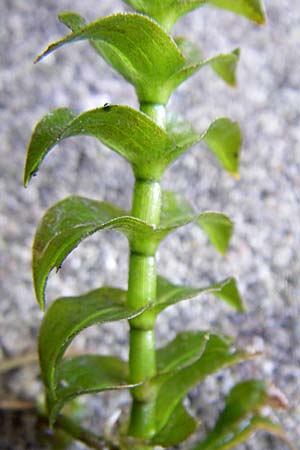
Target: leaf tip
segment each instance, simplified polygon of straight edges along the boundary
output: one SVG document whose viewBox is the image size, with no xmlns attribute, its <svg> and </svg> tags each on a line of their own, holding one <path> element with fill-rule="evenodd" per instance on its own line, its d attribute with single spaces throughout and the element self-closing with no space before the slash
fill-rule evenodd
<svg viewBox="0 0 300 450">
<path fill-rule="evenodd" d="M 230 175 L 237 181 L 239 181 L 241 177 L 240 178 L 240 173 L 238 172 L 230 172 Z"/>
<path fill-rule="evenodd" d="M 37 64 L 42 58 L 42 54 L 38 54 L 40 55 L 37 55 L 33 61 L 33 64 Z"/>
<path fill-rule="evenodd" d="M 257 19 L 256 23 L 261 26 L 265 25 L 266 23 L 266 18 L 264 14 L 262 14 L 259 19 Z"/>
<path fill-rule="evenodd" d="M 290 405 L 288 400 L 282 391 L 273 384 L 271 384 L 268 389 L 269 402 L 271 406 L 275 409 L 288 410 L 290 409 Z"/>
</svg>

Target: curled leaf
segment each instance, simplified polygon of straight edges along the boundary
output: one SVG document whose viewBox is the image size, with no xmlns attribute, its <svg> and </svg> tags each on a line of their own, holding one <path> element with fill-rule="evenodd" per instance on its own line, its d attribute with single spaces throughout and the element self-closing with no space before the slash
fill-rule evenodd
<svg viewBox="0 0 300 450">
<path fill-rule="evenodd" d="M 288 441 L 281 428 L 280 425 L 274 423 L 269 419 L 261 415 L 260 412 L 264 406 L 269 405 L 274 406 L 273 401 L 273 395 L 269 393 L 269 389 L 265 382 L 258 380 L 250 380 L 237 384 L 231 391 L 227 397 L 225 407 L 221 413 L 213 429 L 204 440 L 196 445 L 192 450 L 228 450 L 234 448 L 238 444 L 245 442 L 255 431 L 260 429 L 270 432 L 287 441 L 288 445 L 293 448 L 292 444 Z"/>
<path fill-rule="evenodd" d="M 25 168 L 24 181 L 26 186 L 32 175 L 37 172 L 42 161 L 49 151 L 62 140 L 75 135 L 86 135 L 98 138 L 103 143 L 126 159 L 131 163 L 136 176 L 145 179 L 159 179 L 165 169 L 177 155 L 176 144 L 167 133 L 144 114 L 129 107 L 114 105 L 108 105 L 81 114 L 77 116 L 70 110 L 64 108 L 55 110 L 43 118 L 37 125 L 34 131 L 28 148 Z"/>
<path fill-rule="evenodd" d="M 166 424 L 175 409 L 189 391 L 208 376 L 218 371 L 224 367 L 229 366 L 254 357 L 253 353 L 248 353 L 242 350 L 235 350 L 229 341 L 222 337 L 215 335 L 210 335 L 204 351 L 196 361 L 189 365 L 179 370 L 172 371 L 168 374 L 163 374 L 157 377 L 153 382 L 159 386 L 157 399 L 156 412 L 156 418 L 158 431 Z"/>
<path fill-rule="evenodd" d="M 140 102 L 161 103 L 161 88 L 167 79 L 184 64 L 184 58 L 175 43 L 163 29 L 155 22 L 144 15 L 136 14 L 115 14 L 98 20 L 85 26 L 78 31 L 80 20 L 73 17 L 63 17 L 62 20 L 66 20 L 67 25 L 77 30 L 64 38 L 50 45 L 37 59 L 38 61 L 50 53 L 67 43 L 84 40 L 90 40 L 98 52 L 112 66 L 127 80 L 135 86 Z"/>
<path fill-rule="evenodd" d="M 238 290 L 236 280 L 233 278 L 228 278 L 220 282 L 204 288 L 199 288 L 175 285 L 171 283 L 166 279 L 162 277 L 158 277 L 157 284 L 157 303 L 152 307 L 158 312 L 181 301 L 193 298 L 202 294 L 213 294 L 214 296 L 223 300 L 237 311 L 240 312 L 245 312 L 246 307 L 242 298 Z"/>
<path fill-rule="evenodd" d="M 48 404 L 50 423 L 53 424 L 59 412 L 64 405 L 76 397 L 81 395 L 95 393 L 110 390 L 116 390 L 134 387 L 128 381 L 128 364 L 116 357 L 109 356 L 87 355 L 83 355 L 64 361 L 58 371 L 57 381 L 57 387 L 55 391 L 55 397 L 49 396 Z"/>
<path fill-rule="evenodd" d="M 151 440 L 151 445 L 158 445 L 164 447 L 168 447 L 177 445 L 186 440 L 190 436 L 194 433 L 199 423 L 188 413 L 186 409 L 183 405 L 179 403 L 172 414 L 166 425 L 156 434 L 155 434 Z"/>
<path fill-rule="evenodd" d="M 197 220 L 201 215 L 191 213 L 192 209 L 181 196 L 173 197 L 169 192 L 163 200 L 161 226 L 157 227 L 131 216 L 125 211 L 114 205 L 81 197 L 71 196 L 57 203 L 46 212 L 36 232 L 33 247 L 33 276 L 36 295 L 41 308 L 44 308 L 45 287 L 48 275 L 55 266 L 58 270 L 68 254 L 76 248 L 81 241 L 97 231 L 108 229 L 119 231 L 127 236 L 133 249 L 137 252 L 153 255 L 161 241 L 171 232 L 180 227 Z M 206 225 L 206 231 L 208 235 L 207 228 L 212 233 L 215 227 L 215 223 Z"/>
<path fill-rule="evenodd" d="M 80 296 L 72 297 L 63 297 L 53 302 L 48 310 L 45 314 L 41 325 L 39 337 L 39 357 L 42 377 L 45 385 L 52 398 L 57 396 L 55 395 L 58 381 L 58 373 L 60 366 L 61 360 L 66 350 L 76 335 L 84 329 L 97 323 L 101 323 L 133 318 L 145 310 L 145 308 L 138 311 L 129 310 L 125 304 L 126 294 L 123 290 L 115 288 L 104 287 Z M 80 362 L 79 358 L 74 361 Z"/>
<path fill-rule="evenodd" d="M 181 52 L 185 60 L 181 67 L 168 78 L 160 87 L 160 103 L 166 103 L 172 93 L 181 83 L 207 65 L 211 66 L 217 75 L 230 85 L 235 86 L 236 82 L 236 69 L 239 57 L 239 49 L 234 50 L 231 54 L 220 54 L 208 59 L 204 59 L 197 47 L 183 38 L 176 38 L 175 41 Z M 59 14 L 59 20 L 74 32 L 78 32 L 86 26 L 85 21 L 81 16 L 75 13 L 68 12 Z M 90 43 L 94 48 L 98 54 L 108 60 L 108 56 L 103 54 L 103 43 L 96 40 L 91 39 Z M 112 49 L 109 57 L 113 58 Z"/>
<path fill-rule="evenodd" d="M 176 369 L 180 369 L 192 363 L 202 355 L 206 347 L 206 345 L 209 339 L 209 333 L 204 331 L 200 332 L 183 332 L 177 335 L 176 338 L 163 347 L 157 350 L 156 354 L 157 362 L 157 369 L 159 373 L 167 373 Z"/>
<path fill-rule="evenodd" d="M 231 220 L 225 215 L 220 213 L 210 212 L 204 212 L 199 216 L 198 222 L 201 227 L 207 234 L 211 242 L 215 247 L 221 254 L 225 254 L 228 249 L 233 230 L 233 224 Z"/>
<path fill-rule="evenodd" d="M 237 122 L 232 121 L 227 118 L 220 118 L 215 120 L 208 128 L 205 132 L 198 134 L 190 124 L 183 120 L 177 118 L 173 115 L 170 115 L 167 124 L 167 131 L 169 136 L 172 137 L 179 147 L 182 147 L 180 154 L 184 153 L 186 149 L 195 144 L 204 141 L 216 157 L 221 166 L 236 178 L 238 178 L 239 164 L 242 141 L 242 136 L 240 128 Z"/>
<path fill-rule="evenodd" d="M 165 91 L 169 91 L 169 95 L 183 82 L 188 78 L 206 66 L 210 66 L 217 75 L 224 81 L 231 86 L 236 86 L 236 71 L 240 53 L 239 49 L 235 49 L 230 53 L 219 54 L 207 59 L 203 58 L 201 51 L 193 44 L 184 38 L 177 38 L 176 42 L 185 57 L 186 61 L 185 65 L 170 77 L 165 87 Z"/>
<path fill-rule="evenodd" d="M 163 2 L 159 0 L 123 0 L 128 4 L 138 11 L 145 13 L 156 19 L 160 23 L 168 30 L 170 31 L 177 20 L 182 16 L 202 6 L 209 5 L 228 10 L 246 17 L 251 20 L 259 24 L 263 24 L 265 21 L 262 0 L 179 0 L 167 0 Z"/>
</svg>

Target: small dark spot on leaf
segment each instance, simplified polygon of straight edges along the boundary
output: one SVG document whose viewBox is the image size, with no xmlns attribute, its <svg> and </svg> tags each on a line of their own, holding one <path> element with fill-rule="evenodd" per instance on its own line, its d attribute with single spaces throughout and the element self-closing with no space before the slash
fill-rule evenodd
<svg viewBox="0 0 300 450">
<path fill-rule="evenodd" d="M 111 107 L 111 105 L 109 103 L 105 103 L 103 107 L 104 111 L 108 111 L 106 112 L 110 111 Z"/>
</svg>

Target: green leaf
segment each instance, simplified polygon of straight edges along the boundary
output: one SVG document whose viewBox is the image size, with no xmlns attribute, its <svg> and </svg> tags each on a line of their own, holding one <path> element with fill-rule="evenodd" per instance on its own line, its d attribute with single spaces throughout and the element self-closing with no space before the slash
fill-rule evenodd
<svg viewBox="0 0 300 450">
<path fill-rule="evenodd" d="M 188 413 L 183 405 L 179 403 L 170 418 L 166 425 L 163 427 L 161 431 L 154 435 L 154 436 L 151 440 L 151 445 L 158 445 L 164 447 L 168 447 L 177 445 L 185 440 L 194 433 L 199 423 Z"/>
<path fill-rule="evenodd" d="M 182 16 L 193 10 L 205 5 L 209 5 L 225 9 L 244 16 L 253 21 L 259 24 L 263 24 L 265 21 L 263 8 L 261 0 L 166 0 L 162 2 L 161 0 L 123 0 L 128 4 L 138 11 L 145 13 L 156 19 L 160 23 L 168 30 L 170 31 L 177 20 Z"/>
<path fill-rule="evenodd" d="M 67 43 L 84 40 L 92 40 L 94 45 L 103 58 L 136 87 L 137 92 L 140 102 L 161 103 L 161 88 L 169 77 L 184 65 L 184 58 L 174 42 L 162 28 L 152 20 L 140 14 L 117 14 L 99 19 L 49 46 L 47 50 L 38 57 L 37 61 Z M 74 20 L 67 19 L 68 25 L 77 29 L 79 20 L 74 24 Z"/>
<path fill-rule="evenodd" d="M 58 17 L 61 23 L 62 23 L 72 31 L 75 32 L 79 32 L 86 24 L 85 19 L 80 15 L 74 12 L 69 11 L 58 13 Z"/>
<path fill-rule="evenodd" d="M 237 385 L 232 389 L 227 398 L 224 410 L 221 413 L 214 428 L 208 435 L 206 439 L 195 446 L 192 450 L 227 450 L 232 448 L 241 443 L 245 442 L 252 433 L 259 429 L 265 430 L 275 434 L 282 438 L 286 439 L 280 426 L 271 422 L 270 420 L 257 414 L 266 405 L 277 407 L 286 408 L 286 402 L 282 395 L 278 390 L 274 391 L 274 389 L 269 390 L 264 381 L 255 380 L 248 380 Z"/>
<path fill-rule="evenodd" d="M 28 149 L 24 180 L 26 186 L 32 175 L 37 172 L 40 164 L 48 152 L 57 144 L 64 139 L 76 135 L 86 135 L 98 138 L 103 143 L 129 161 L 137 177 L 146 179 L 151 178 L 160 178 L 165 169 L 177 156 L 180 149 L 176 150 L 176 145 L 173 139 L 153 121 L 144 114 L 127 106 L 110 105 L 86 112 L 75 117 L 73 112 L 67 109 L 58 109 L 47 115 L 38 123 L 33 133 Z"/>
<path fill-rule="evenodd" d="M 182 148 L 181 152 L 178 155 L 183 153 L 191 146 L 204 140 L 204 141 L 217 158 L 222 167 L 230 173 L 233 177 L 238 178 L 239 162 L 242 143 L 242 136 L 240 128 L 237 122 L 234 122 L 227 118 L 220 118 L 214 121 L 205 132 L 200 134 L 196 132 L 190 124 L 183 120 L 175 117 L 173 114 L 168 117 L 167 130 L 168 135 L 177 143 L 177 146 Z"/>
<path fill-rule="evenodd" d="M 67 108 L 59 108 L 44 116 L 37 125 L 32 135 L 28 148 L 24 174 L 24 184 L 26 187 L 30 179 L 30 178 L 36 174 L 40 163 L 46 154 L 59 140 L 65 129 L 75 116 L 71 110 Z"/>
<path fill-rule="evenodd" d="M 181 301 L 190 299 L 204 293 L 213 295 L 223 300 L 237 311 L 240 312 L 245 312 L 246 308 L 243 300 L 238 290 L 235 278 L 228 278 L 223 281 L 204 288 L 199 288 L 175 285 L 171 283 L 166 279 L 162 277 L 158 277 L 157 282 L 157 302 L 153 307 L 157 313 L 168 307 L 173 305 Z"/>
<path fill-rule="evenodd" d="M 126 292 L 120 289 L 114 288 L 104 287 L 80 296 L 72 297 L 63 297 L 53 302 L 44 316 L 40 330 L 39 339 L 39 356 L 42 376 L 44 384 L 51 395 L 55 397 L 55 392 L 57 385 L 57 373 L 62 358 L 67 348 L 76 335 L 84 329 L 98 323 L 115 321 L 133 318 L 145 310 L 137 311 L 130 310 L 125 306 Z"/>
<path fill-rule="evenodd" d="M 197 215 L 194 209 L 191 205 L 186 199 L 183 195 L 170 191 L 163 191 L 162 202 L 161 219 L 161 225 L 166 228 L 172 226 L 177 222 L 180 227 L 180 224 L 187 223 L 194 221 Z"/>
<path fill-rule="evenodd" d="M 213 6 L 227 10 L 243 16 L 253 21 L 258 24 L 265 24 L 265 18 L 263 4 L 262 0 L 208 0 L 207 3 Z"/>
<path fill-rule="evenodd" d="M 204 212 L 198 215 L 196 212 L 186 199 L 180 194 L 169 191 L 165 191 L 163 197 L 163 205 L 161 217 L 161 223 L 162 227 L 171 228 L 175 225 L 179 227 L 192 222 L 196 221 L 206 234 L 211 243 L 220 253 L 224 254 L 228 249 L 233 230 L 233 223 L 226 215 L 216 212 Z"/>
<path fill-rule="evenodd" d="M 87 355 L 83 355 L 64 361 L 58 371 L 57 379 L 58 383 L 55 392 L 55 397 L 50 397 L 48 403 L 50 423 L 53 424 L 61 408 L 68 402 L 78 396 L 86 394 L 101 392 L 107 390 L 115 390 L 134 387 L 128 383 L 128 364 L 116 357 L 109 356 Z"/>
<path fill-rule="evenodd" d="M 95 232 L 106 229 L 116 230 L 126 235 L 136 252 L 153 255 L 162 239 L 177 228 L 195 220 L 202 215 L 192 215 L 186 201 L 180 196 L 175 200 L 169 192 L 165 197 L 162 209 L 161 227 L 156 227 L 134 217 L 129 216 L 127 212 L 116 206 L 103 202 L 99 202 L 82 197 L 72 196 L 65 199 L 52 206 L 46 213 L 37 229 L 33 246 L 33 276 L 35 291 L 39 304 L 43 309 L 45 300 L 45 287 L 48 276 L 55 266 L 58 270 L 65 259 L 71 251 L 75 249 L 80 242 Z"/>
<path fill-rule="evenodd" d="M 208 236 L 210 241 L 221 254 L 225 254 L 228 249 L 233 230 L 233 224 L 231 220 L 226 216 L 222 214 L 213 212 L 206 212 L 201 214 L 198 220 L 198 223 Z"/>
<path fill-rule="evenodd" d="M 173 75 L 170 77 L 164 89 L 169 91 L 169 95 L 183 82 L 202 68 L 206 66 L 210 66 L 218 76 L 231 86 L 236 86 L 236 70 L 240 52 L 238 48 L 229 53 L 219 54 L 208 59 L 204 59 L 200 50 L 193 44 L 184 38 L 177 38 L 176 42 L 180 49 L 186 60 L 185 66 L 179 70 Z"/>
<path fill-rule="evenodd" d="M 167 117 L 166 129 L 167 133 L 171 139 L 175 142 L 178 147 L 183 149 L 182 154 L 187 149 L 201 141 L 205 137 L 205 132 L 201 134 L 195 131 L 193 127 L 185 120 L 179 117 L 172 113 L 168 112 Z"/>
<path fill-rule="evenodd" d="M 228 84 L 233 87 L 237 85 L 236 74 L 237 64 L 239 60 L 240 54 L 240 50 L 241 49 L 237 48 L 232 51 L 232 53 L 219 55 L 210 59 L 210 64 L 215 73 Z"/>
<path fill-rule="evenodd" d="M 167 81 L 162 85 L 160 102 L 166 103 L 171 94 L 180 84 L 199 70 L 207 65 L 210 65 L 217 75 L 221 77 L 225 82 L 232 86 L 236 86 L 236 68 L 239 57 L 239 49 L 234 50 L 231 54 L 221 54 L 207 60 L 203 59 L 202 55 L 198 48 L 185 39 L 183 38 L 176 38 L 175 41 L 185 58 L 185 64 L 178 71 L 171 75 Z M 85 26 L 85 21 L 79 14 L 67 12 L 59 15 L 60 22 L 62 22 L 74 32 L 77 32 Z M 97 52 L 102 56 L 102 48 L 103 44 L 100 43 L 100 48 L 97 47 L 98 43 L 97 41 L 90 40 L 91 44 Z"/>
<path fill-rule="evenodd" d="M 240 153 L 242 142 L 242 136 L 240 128 L 237 122 L 233 122 L 226 118 L 221 118 L 214 121 L 208 129 L 204 138 L 206 143 L 210 149 L 215 155 L 223 167 L 236 178 L 240 178 L 238 173 Z"/>
<path fill-rule="evenodd" d="M 157 369 L 159 373 L 169 372 L 175 369 L 179 369 L 189 365 L 201 356 L 209 339 L 209 332 L 194 332 L 190 331 L 188 332 L 183 332 L 177 335 L 175 339 L 170 342 L 165 346 L 157 350 L 156 354 L 157 360 Z"/>
<path fill-rule="evenodd" d="M 236 173 L 238 169 L 239 152 L 241 143 L 241 137 L 238 125 L 228 119 L 218 119 L 210 126 L 206 132 L 199 135 L 185 122 L 170 116 L 166 132 L 146 115 L 130 107 L 114 105 L 109 105 L 80 114 L 76 117 L 71 110 L 64 108 L 55 110 L 41 119 L 34 131 L 28 147 L 24 176 L 24 184 L 27 185 L 31 177 L 36 174 L 42 161 L 50 150 L 57 144 L 67 138 L 76 135 L 86 135 L 98 138 L 102 142 L 127 160 L 131 164 L 137 178 L 148 179 L 160 179 L 166 168 L 192 145 L 204 139 L 224 167 L 232 173 Z"/>
<path fill-rule="evenodd" d="M 229 366 L 256 356 L 241 350 L 235 350 L 229 342 L 229 341 L 216 335 L 210 335 L 204 351 L 198 360 L 190 365 L 167 375 L 163 374 L 157 377 L 153 382 L 159 386 L 156 409 L 156 418 L 157 426 L 161 429 L 167 422 L 175 409 L 189 391 L 208 376 L 218 371 L 224 367 Z"/>
</svg>

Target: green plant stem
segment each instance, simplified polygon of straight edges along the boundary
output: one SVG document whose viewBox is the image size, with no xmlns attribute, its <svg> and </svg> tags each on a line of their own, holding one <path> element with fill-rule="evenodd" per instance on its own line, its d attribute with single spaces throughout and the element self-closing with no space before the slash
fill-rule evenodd
<svg viewBox="0 0 300 450">
<path fill-rule="evenodd" d="M 129 365 L 131 382 L 135 383 L 144 382 L 156 374 L 155 326 L 155 318 L 151 312 L 147 311 L 137 318 L 130 320 L 130 338 Z M 152 242 L 143 243 L 143 252 L 137 249 L 133 242 L 131 249 L 129 267 L 128 292 L 128 306 L 132 308 L 140 308 L 156 301 L 156 263 L 153 251 L 154 246 Z M 144 439 L 150 438 L 155 432 L 155 393 L 152 388 L 146 385 L 131 390 L 133 399 L 129 429 L 129 435 Z M 155 180 L 144 180 L 136 179 L 133 197 L 132 215 L 141 219 L 152 225 L 158 226 L 160 221 L 161 203 L 161 189 L 160 182 Z M 161 126 L 165 127 L 165 108 L 161 105 L 141 104 L 141 110 L 147 114 Z"/>
</svg>

